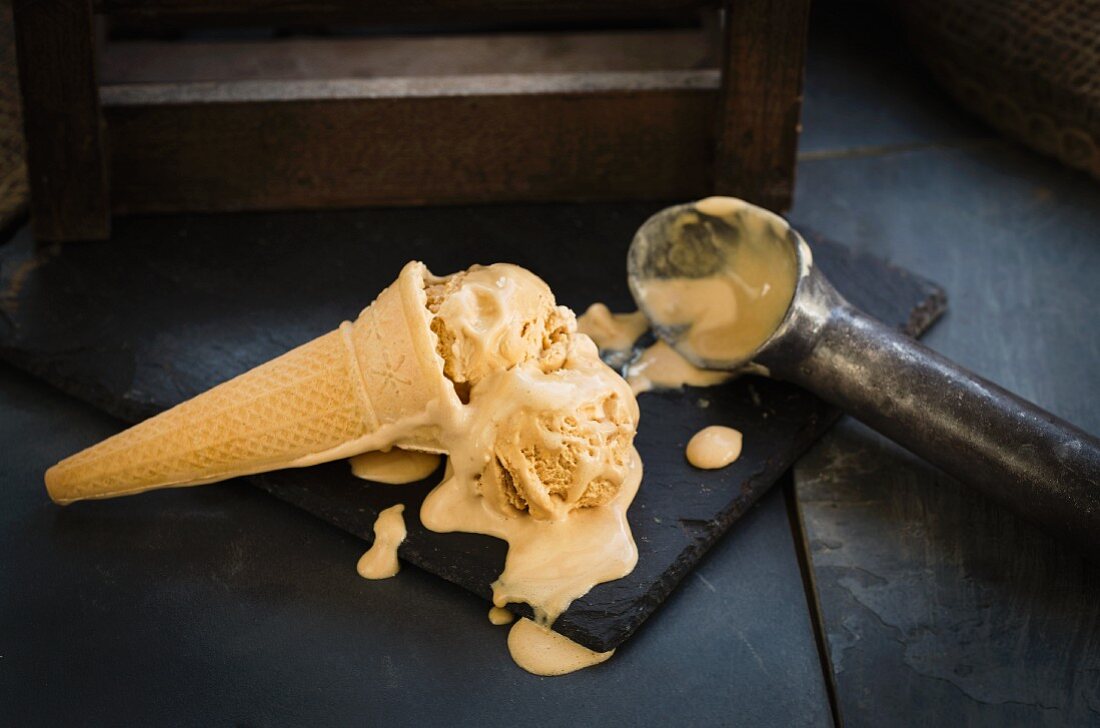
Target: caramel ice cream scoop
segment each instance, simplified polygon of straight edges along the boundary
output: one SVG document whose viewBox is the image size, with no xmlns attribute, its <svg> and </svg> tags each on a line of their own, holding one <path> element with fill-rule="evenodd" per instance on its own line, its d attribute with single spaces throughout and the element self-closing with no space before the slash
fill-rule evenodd
<svg viewBox="0 0 1100 728">
<path fill-rule="evenodd" d="M 554 296 L 547 284 L 528 270 L 515 265 L 499 263 L 488 266 L 476 266 L 434 282 L 427 287 L 427 305 L 433 316 L 431 328 L 438 338 L 439 353 L 444 359 L 446 376 L 461 389 L 468 389 L 492 373 L 506 370 L 517 364 L 535 360 L 543 370 L 558 369 L 564 361 L 568 337 L 576 330 L 575 318 L 571 310 L 556 305 Z"/>
<path fill-rule="evenodd" d="M 478 484 L 482 495 L 500 506 L 506 504 L 540 519 L 561 520 L 574 509 L 604 505 L 617 495 L 632 461 L 632 444 L 639 416 L 637 403 L 627 383 L 599 360 L 597 348 L 587 336 L 573 337 L 564 365 L 550 373 L 544 373 L 536 366 L 521 366 L 490 376 L 475 393 L 475 398 L 497 398 L 519 403 L 518 412 L 497 422 L 493 456 Z"/>
</svg>

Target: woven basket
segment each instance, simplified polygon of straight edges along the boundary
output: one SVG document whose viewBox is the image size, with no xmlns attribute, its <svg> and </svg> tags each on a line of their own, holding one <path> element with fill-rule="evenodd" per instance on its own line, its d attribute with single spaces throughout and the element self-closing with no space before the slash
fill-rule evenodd
<svg viewBox="0 0 1100 728">
<path fill-rule="evenodd" d="M 895 3 L 905 21 L 916 49 L 938 79 L 960 103 L 1006 134 L 1100 179 L 1100 0 L 908 0 Z"/>
</svg>

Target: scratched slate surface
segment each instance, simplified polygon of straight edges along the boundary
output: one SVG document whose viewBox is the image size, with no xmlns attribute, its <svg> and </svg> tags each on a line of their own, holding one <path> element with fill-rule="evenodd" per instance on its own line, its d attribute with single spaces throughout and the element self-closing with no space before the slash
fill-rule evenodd
<svg viewBox="0 0 1100 728">
<path fill-rule="evenodd" d="M 0 350 L 5 358 L 121 418 L 133 420 L 150 415 L 330 329 L 365 306 L 409 258 L 423 258 L 434 271 L 452 271 L 478 261 L 512 260 L 544 276 L 563 303 L 579 308 L 600 299 L 621 310 L 629 305 L 622 264 L 633 230 L 656 207 L 641 204 L 582 208 L 578 206 L 435 210 L 430 217 L 407 210 L 121 220 L 111 242 L 35 249 L 23 238 L 0 251 L 0 283 L 6 320 Z M 555 626 L 571 638 L 600 651 L 617 646 L 658 606 L 698 559 L 832 421 L 835 413 L 801 390 L 760 378 L 748 377 L 722 388 L 647 395 L 641 399 L 642 417 L 637 443 L 646 467 L 644 484 L 630 514 L 640 553 L 638 568 L 627 578 L 596 587 L 561 616 Z M 419 504 L 436 479 L 401 488 L 369 486 L 351 476 L 344 462 L 286 471 L 251 478 L 261 488 L 369 541 L 377 512 L 396 502 L 407 503 L 409 534 L 400 551 L 405 559 L 485 597 L 503 562 L 503 542 L 475 535 L 431 533 L 416 518 Z M 943 307 L 943 293 L 932 284 L 832 243 L 817 241 L 814 259 L 854 301 L 890 322 L 919 330 L 933 320 Z M 695 471 L 684 462 L 681 448 L 696 430 L 713 423 L 733 423 L 749 434 L 742 457 L 731 468 L 709 472 Z M 602 222 L 577 234 L 581 219 Z"/>
<path fill-rule="evenodd" d="M 796 474 L 843 703 L 852 725 L 879 725 L 901 705 L 907 706 L 907 725 L 937 725 L 947 718 L 968 725 L 1033 726 L 1100 725 L 1100 569 L 1051 537 L 855 423 L 845 421 L 797 464 Z M 1100 187 L 1006 143 L 992 142 L 856 160 L 822 161 L 804 167 L 800 215 L 813 220 L 834 219 L 833 228 L 868 248 L 932 274 L 952 291 L 954 307 L 929 336 L 929 345 L 1091 432 L 1100 432 L 1100 338 L 1098 274 L 1100 270 Z M 903 211 L 896 185 L 906 179 Z M 890 236 L 867 234 L 889 226 Z M 829 199 L 811 191 L 829 189 Z M 852 205 L 845 219 L 837 210 Z"/>
</svg>

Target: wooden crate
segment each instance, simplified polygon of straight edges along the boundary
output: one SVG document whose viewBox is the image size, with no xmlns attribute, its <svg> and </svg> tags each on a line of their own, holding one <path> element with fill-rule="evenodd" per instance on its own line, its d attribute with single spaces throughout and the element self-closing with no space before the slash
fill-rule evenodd
<svg viewBox="0 0 1100 728">
<path fill-rule="evenodd" d="M 607 23 L 709 11 L 707 2 L 680 0 L 570 2 L 566 0 L 415 0 L 393 7 L 340 0 L 100 0 L 14 0 L 25 113 L 34 232 L 41 239 L 62 240 L 107 237 L 111 213 L 309 208 L 547 200 L 678 198 L 714 193 L 737 195 L 778 210 L 789 206 L 796 149 L 808 0 L 774 3 L 763 0 L 735 0 L 722 6 L 722 23 L 675 29 L 606 31 Z M 576 19 L 600 21 L 601 31 L 552 31 L 191 43 L 154 41 L 95 44 L 95 13 L 117 22 L 207 25 L 296 22 L 382 24 L 486 21 L 540 23 Z"/>
</svg>

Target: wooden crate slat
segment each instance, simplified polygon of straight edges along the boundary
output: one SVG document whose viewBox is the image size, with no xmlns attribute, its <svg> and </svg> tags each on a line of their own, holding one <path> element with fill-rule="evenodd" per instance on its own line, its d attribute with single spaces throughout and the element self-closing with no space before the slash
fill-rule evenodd
<svg viewBox="0 0 1100 728">
<path fill-rule="evenodd" d="M 499 201 L 672 198 L 704 194 L 712 184 L 713 126 L 718 81 L 716 71 L 670 73 L 521 75 L 430 79 L 392 79 L 331 82 L 252 82 L 104 88 L 103 101 L 110 134 L 113 202 L 116 212 L 344 207 L 377 204 L 403 205 Z"/>
<path fill-rule="evenodd" d="M 793 192 L 795 159 L 800 118 L 805 45 L 809 19 L 809 0 L 728 0 L 724 26 L 723 79 L 718 123 L 715 193 L 737 196 L 776 210 L 789 209 Z"/>
<path fill-rule="evenodd" d="M 684 29 L 501 33 L 343 37 L 333 38 L 298 37 L 255 40 L 163 41 L 151 40 L 109 42 L 103 50 L 100 69 L 102 84 L 165 83 L 216 81 L 452 76 L 489 74 L 654 71 L 717 69 L 721 35 L 714 29 Z"/>
<path fill-rule="evenodd" d="M 337 61 L 322 55 L 332 50 L 309 46 L 321 61 L 310 73 L 267 79 L 261 59 L 252 80 L 180 81 L 169 68 L 192 69 L 186 55 L 171 54 L 162 72 L 97 89 L 91 5 L 114 17 L 206 20 L 211 13 L 302 14 L 324 24 L 344 12 L 364 12 L 373 23 L 375 6 L 346 0 L 15 0 L 25 98 L 36 234 L 45 239 L 106 237 L 110 212 L 266 209 L 550 200 L 669 199 L 716 193 L 737 195 L 779 210 L 788 207 L 792 193 L 808 1 L 724 0 L 723 54 L 717 70 L 709 30 L 681 30 L 651 59 L 636 35 L 603 65 L 591 65 L 597 49 L 580 44 L 567 59 L 522 48 L 508 57 L 551 68 L 496 75 L 468 75 L 489 68 L 492 52 L 469 66 L 451 69 L 442 56 L 407 76 L 366 68 L 359 78 L 341 78 L 354 53 Z M 465 11 L 477 8 L 500 23 L 555 15 L 581 21 L 609 12 L 616 17 L 714 7 L 717 0 L 490 0 L 411 0 L 395 10 L 380 10 L 381 23 L 413 18 L 470 23 Z M 264 48 L 268 64 L 286 63 L 289 49 Z M 192 79 L 212 75 L 199 64 Z M 317 67 L 330 76 L 316 80 Z"/>
<path fill-rule="evenodd" d="M 245 24 L 262 25 L 275 22 L 316 24 L 326 22 L 338 22 L 364 24 L 424 23 L 433 25 L 468 24 L 474 22 L 513 23 L 689 17 L 700 8 L 717 6 L 719 0 L 406 0 L 402 2 L 371 2 L 367 0 L 95 0 L 97 12 L 124 20 L 212 24 Z"/>
<path fill-rule="evenodd" d="M 13 8 L 26 140 L 33 229 L 37 238 L 48 240 L 105 238 L 109 233 L 109 204 L 96 75 L 91 5 L 89 0 L 15 0 Z"/>
</svg>

